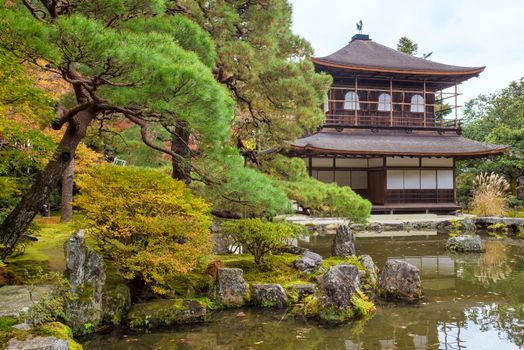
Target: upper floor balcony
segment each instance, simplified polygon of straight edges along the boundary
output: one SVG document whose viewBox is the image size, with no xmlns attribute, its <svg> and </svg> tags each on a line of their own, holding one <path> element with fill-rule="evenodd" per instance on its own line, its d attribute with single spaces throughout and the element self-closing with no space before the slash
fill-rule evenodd
<svg viewBox="0 0 524 350">
<path fill-rule="evenodd" d="M 325 115 L 325 121 L 324 128 L 336 128 L 340 130 L 345 128 L 394 129 L 419 130 L 454 131 L 460 134 L 461 122 L 458 117 L 458 98 L 459 94 L 455 85 L 454 91 L 438 91 L 426 89 L 426 82 L 421 87 L 413 85 L 394 87 L 391 80 L 389 86 L 358 86 L 356 79 L 354 85 L 335 85 L 331 87 L 324 107 Z"/>
</svg>

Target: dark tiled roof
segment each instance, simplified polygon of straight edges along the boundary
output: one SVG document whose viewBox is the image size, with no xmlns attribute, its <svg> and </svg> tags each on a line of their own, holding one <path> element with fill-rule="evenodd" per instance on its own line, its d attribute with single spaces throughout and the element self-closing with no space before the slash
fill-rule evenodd
<svg viewBox="0 0 524 350">
<path fill-rule="evenodd" d="M 317 65 L 326 66 L 332 66 L 340 68 L 346 67 L 356 69 L 364 69 L 381 71 L 402 72 L 409 72 L 417 74 L 427 74 L 429 73 L 451 75 L 477 74 L 483 71 L 485 67 L 463 67 L 444 64 L 409 55 L 369 40 L 365 40 L 355 39 L 338 51 L 328 56 L 312 59 Z"/>
<path fill-rule="evenodd" d="M 436 133 L 412 134 L 407 135 L 404 131 L 382 131 L 375 133 L 368 131 L 361 131 L 349 133 L 322 131 L 297 140 L 290 144 L 293 151 L 309 151 L 315 153 L 335 153 L 353 155 L 432 156 L 443 156 L 461 158 L 478 157 L 488 155 L 498 155 L 508 152 L 510 147 L 506 145 L 500 145 L 486 144 L 464 138 L 456 134 L 446 134 L 440 135 Z"/>
</svg>

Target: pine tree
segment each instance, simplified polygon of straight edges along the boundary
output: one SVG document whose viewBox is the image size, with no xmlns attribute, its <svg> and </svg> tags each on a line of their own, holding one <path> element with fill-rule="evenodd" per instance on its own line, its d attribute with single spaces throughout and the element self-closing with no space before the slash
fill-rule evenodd
<svg viewBox="0 0 524 350">
<path fill-rule="evenodd" d="M 181 162 L 187 161 L 184 157 L 150 138 L 149 129 L 155 123 L 171 129 L 181 121 L 185 122 L 199 146 L 199 153 L 211 150 L 228 138 L 232 104 L 228 91 L 215 81 L 210 68 L 211 58 L 208 54 L 211 42 L 208 36 L 189 20 L 180 15 L 166 14 L 166 1 L 107 0 L 58 2 L 23 0 L 22 4 L 4 3 L 0 9 L 0 46 L 20 58 L 32 63 L 43 70 L 59 74 L 72 88 L 74 95 L 60 103 L 52 124 L 54 129 L 65 129 L 63 136 L 51 160 L 38 175 L 30 189 L 0 227 L 1 258 L 7 257 L 69 165 L 79 144 L 85 136 L 88 128 L 98 120 L 123 117 L 140 127 L 141 139 L 151 147 L 167 154 Z M 194 49 L 190 51 L 183 48 L 184 40 L 192 43 Z"/>
<path fill-rule="evenodd" d="M 212 38 L 216 49 L 215 79 L 229 89 L 236 101 L 234 131 L 238 146 L 245 158 L 256 162 L 257 154 L 277 151 L 286 146 L 287 142 L 302 136 L 307 132 L 314 130 L 322 124 L 324 116 L 321 106 L 331 83 L 331 76 L 316 73 L 310 60 L 313 50 L 307 41 L 293 33 L 291 29 L 291 7 L 287 0 L 257 0 L 253 1 L 237 0 L 230 1 L 216 0 L 181 0 L 171 2 L 170 13 L 180 13 L 192 19 L 208 32 Z"/>
</svg>

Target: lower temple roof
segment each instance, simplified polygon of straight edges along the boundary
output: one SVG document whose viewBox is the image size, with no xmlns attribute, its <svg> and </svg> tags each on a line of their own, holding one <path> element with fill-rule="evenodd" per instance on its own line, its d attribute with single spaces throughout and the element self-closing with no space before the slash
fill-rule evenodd
<svg viewBox="0 0 524 350">
<path fill-rule="evenodd" d="M 509 152 L 511 146 L 487 144 L 465 138 L 455 133 L 441 135 L 435 132 L 425 133 L 412 133 L 408 134 L 404 131 L 396 130 L 382 130 L 375 132 L 368 130 L 358 130 L 350 132 L 340 132 L 323 130 L 290 143 L 291 153 L 300 154 L 337 154 L 351 156 L 408 156 L 470 158 L 492 155 L 499 155 Z"/>
</svg>

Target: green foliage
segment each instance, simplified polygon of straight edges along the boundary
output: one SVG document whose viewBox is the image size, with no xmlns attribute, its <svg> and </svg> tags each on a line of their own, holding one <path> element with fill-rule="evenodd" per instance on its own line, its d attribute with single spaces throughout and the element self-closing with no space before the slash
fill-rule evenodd
<svg viewBox="0 0 524 350">
<path fill-rule="evenodd" d="M 301 274 L 293 265 L 294 261 L 300 258 L 296 255 L 288 254 L 272 254 L 265 257 L 264 264 L 259 265 L 255 263 L 251 254 L 230 254 L 228 255 L 217 255 L 212 258 L 221 261 L 227 268 L 241 268 L 243 271 L 243 276 L 247 283 L 252 284 L 256 284 L 273 283 L 282 285 L 285 288 L 290 287 L 291 289 L 293 285 L 313 282 L 314 275 Z"/>
<path fill-rule="evenodd" d="M 7 316 L 3 316 L 5 317 L 0 317 L 0 332 L 2 332 L 9 331 L 12 326 L 17 324 L 19 322 L 17 318 L 15 317 Z"/>
<path fill-rule="evenodd" d="M 35 286 L 45 283 L 53 285 L 53 291 L 48 295 L 42 297 L 26 312 L 21 317 L 34 326 L 41 326 L 47 323 L 58 321 L 63 321 L 67 320 L 64 307 L 69 302 L 74 300 L 78 297 L 71 291 L 71 287 L 67 279 L 58 273 L 51 273 L 47 274 L 41 272 L 35 275 L 29 275 L 26 279 L 26 285 L 31 299 Z"/>
<path fill-rule="evenodd" d="M 52 118 L 53 110 L 53 101 L 44 91 L 38 88 L 34 87 L 35 81 L 31 78 L 19 59 L 9 52 L 0 47 L 0 116 L 2 120 L 7 115 L 22 114 L 31 118 L 38 123 L 44 123 Z"/>
<path fill-rule="evenodd" d="M 345 263 L 347 264 L 356 266 L 359 270 L 366 270 L 356 256 L 343 257 L 339 257 L 333 256 L 322 260 L 322 266 L 325 270 L 329 269 L 329 267 L 337 265 L 341 263 Z"/>
<path fill-rule="evenodd" d="M 291 204 L 285 192 L 276 186 L 272 180 L 262 173 L 252 168 L 244 166 L 243 159 L 238 155 L 236 150 L 231 149 L 228 155 L 224 155 L 223 157 L 205 160 L 201 169 L 209 176 L 213 178 L 216 182 L 205 186 L 198 184 L 194 184 L 195 190 L 209 202 L 213 203 L 215 209 L 220 211 L 227 210 L 240 214 L 244 217 L 251 217 L 255 216 L 271 218 L 279 214 L 286 214 L 292 212 Z"/>
<path fill-rule="evenodd" d="M 502 175 L 509 180 L 511 188 L 511 192 L 515 197 L 517 190 L 517 178 L 524 175 L 524 79 L 511 82 L 508 86 L 500 91 L 489 95 L 480 95 L 476 98 L 466 103 L 464 111 L 464 135 L 474 140 L 496 144 L 504 144 L 512 146 L 511 153 L 496 158 L 484 160 L 471 160 L 462 162 L 460 168 L 477 174 L 483 172 L 494 172 Z"/>
<path fill-rule="evenodd" d="M 320 125 L 323 120 L 323 113 L 321 107 L 332 79 L 327 75 L 315 73 L 314 67 L 310 60 L 312 50 L 309 44 L 291 31 L 291 5 L 285 0 L 238 2 L 182 0 L 176 3 L 183 6 L 185 15 L 193 20 L 208 32 L 214 42 L 217 55 L 216 62 L 217 79 L 231 90 L 237 102 L 234 127 L 239 140 L 251 140 L 259 149 L 263 149 L 285 145 L 287 141 L 302 136 L 305 130 L 311 130 Z"/>
<path fill-rule="evenodd" d="M 403 35 L 399 40 L 397 44 L 397 50 L 401 52 L 405 53 L 409 55 L 416 56 L 417 54 L 418 48 L 418 44 L 413 41 L 407 37 Z M 426 53 L 422 54 L 422 58 L 426 59 L 430 57 L 431 56 L 433 52 L 428 52 L 430 53 Z"/>
<path fill-rule="evenodd" d="M 6 214 L 5 210 L 13 207 L 18 201 L 22 193 L 28 186 L 32 177 L 44 164 L 54 146 L 53 141 L 39 130 L 38 125 L 49 120 L 53 112 L 52 101 L 48 95 L 40 89 L 34 87 L 36 81 L 31 78 L 25 68 L 15 56 L 0 48 L 0 183 L 0 223 Z M 29 119 L 29 123 L 20 122 L 20 116 Z"/>
<path fill-rule="evenodd" d="M 417 54 L 418 48 L 418 44 L 417 44 L 407 37 L 403 35 L 399 40 L 397 44 L 397 50 L 404 53 L 415 56 Z"/>
<path fill-rule="evenodd" d="M 85 211 L 85 227 L 103 253 L 114 262 L 121 276 L 129 280 L 140 279 L 155 292 L 160 294 L 167 293 L 170 281 L 176 276 L 185 274 L 195 267 L 200 259 L 210 252 L 211 246 L 209 231 L 210 221 L 208 205 L 202 200 L 194 197 L 184 184 L 171 178 L 156 170 L 127 167 L 104 166 L 97 169 L 93 173 L 81 177 L 78 182 L 81 192 L 74 202 Z"/>
<path fill-rule="evenodd" d="M 361 292 L 357 291 L 351 296 L 351 300 L 352 306 L 355 312 L 355 316 L 359 318 L 365 318 L 371 316 L 376 310 L 375 306 L 372 302 L 368 300 L 368 297 Z"/>
<path fill-rule="evenodd" d="M 305 163 L 300 158 L 289 158 L 279 155 L 266 160 L 263 164 L 262 169 L 272 177 L 279 188 L 286 192 L 287 196 L 301 207 L 311 212 L 311 214 L 318 216 L 328 216 L 343 217 L 347 218 L 351 221 L 361 223 L 365 222 L 369 216 L 371 211 L 371 203 L 354 192 L 350 187 L 324 183 L 310 177 L 307 173 Z"/>
<path fill-rule="evenodd" d="M 230 245 L 239 247 L 253 255 L 256 264 L 260 264 L 264 262 L 264 256 L 272 252 L 276 252 L 280 248 L 287 244 L 289 240 L 297 236 L 298 233 L 303 232 L 297 225 L 283 222 L 277 223 L 270 222 L 265 220 L 256 218 L 257 219 L 243 219 L 225 222 L 221 224 L 220 228 L 221 234 L 225 236 Z"/>
</svg>

